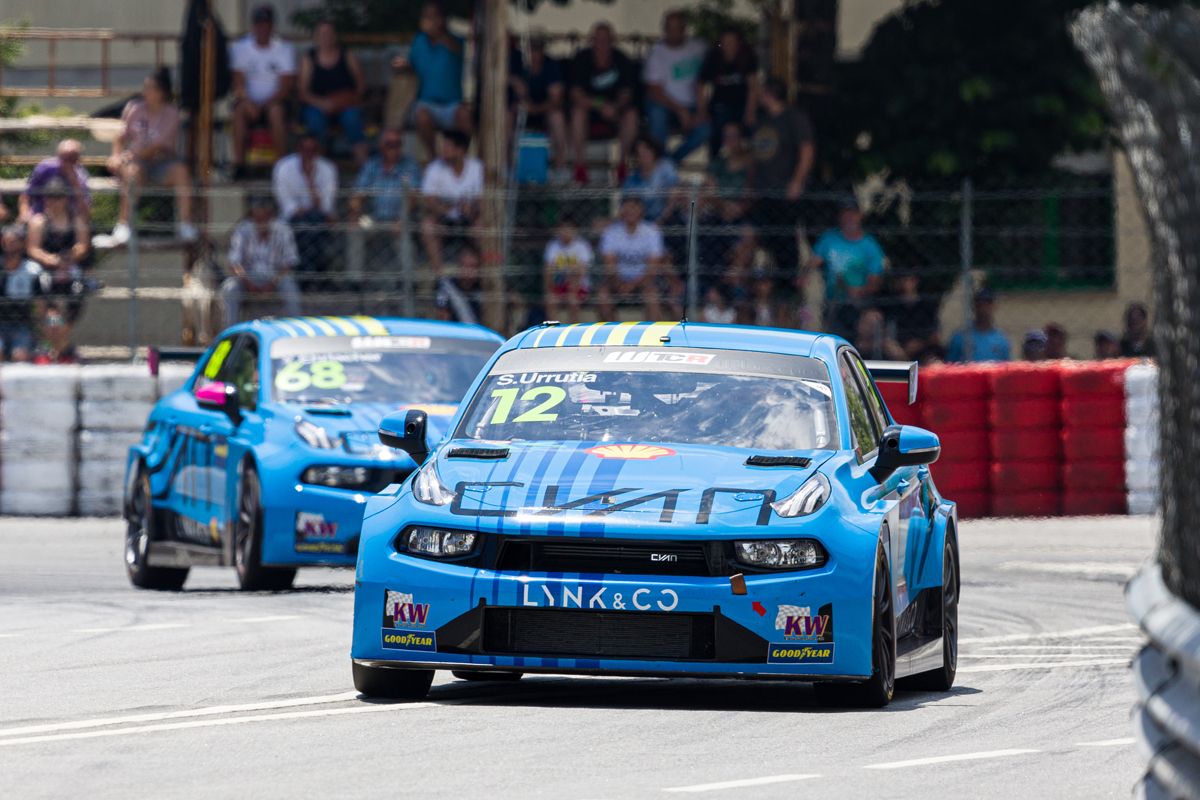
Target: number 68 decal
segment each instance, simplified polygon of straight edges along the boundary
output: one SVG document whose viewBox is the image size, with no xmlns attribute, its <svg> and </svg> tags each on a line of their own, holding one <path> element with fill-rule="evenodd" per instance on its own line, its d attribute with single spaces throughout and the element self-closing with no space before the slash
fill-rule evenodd
<svg viewBox="0 0 1200 800">
<path fill-rule="evenodd" d="M 522 403 L 532 403 L 539 397 L 547 398 L 512 419 L 513 423 L 540 422 L 554 422 L 559 414 L 549 412 L 567 398 L 566 390 L 558 386 L 540 386 L 522 391 L 518 388 L 494 389 L 490 395 L 498 401 L 489 424 L 503 424 L 507 422 L 519 395 Z"/>
</svg>

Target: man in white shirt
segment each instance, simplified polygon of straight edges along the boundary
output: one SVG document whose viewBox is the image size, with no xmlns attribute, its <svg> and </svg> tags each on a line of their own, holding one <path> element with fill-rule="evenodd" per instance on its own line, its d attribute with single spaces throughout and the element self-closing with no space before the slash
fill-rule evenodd
<svg viewBox="0 0 1200 800">
<path fill-rule="evenodd" d="M 679 287 L 666 268 L 667 258 L 662 234 L 657 226 L 644 220 L 644 205 L 640 197 L 628 194 L 622 201 L 618 219 L 604 231 L 599 248 L 605 271 L 605 279 L 597 294 L 597 304 L 603 320 L 615 320 L 617 306 L 643 305 L 643 319 L 656 320 L 663 319 L 660 284 L 668 286 L 673 296 L 667 301 L 671 309 L 678 308 Z"/>
<path fill-rule="evenodd" d="M 475 239 L 475 229 L 480 213 L 480 198 L 483 192 L 483 166 L 479 159 L 466 157 L 470 141 L 466 133 L 456 130 L 442 132 L 440 145 L 441 157 L 428 165 L 423 175 L 421 185 L 424 213 L 421 225 L 422 244 L 430 261 L 435 278 L 441 278 L 442 266 L 443 236 L 449 231 L 462 232 L 469 241 Z"/>
<path fill-rule="evenodd" d="M 650 135 L 665 147 L 673 116 L 685 140 L 670 154 L 677 163 L 707 141 L 711 131 L 706 109 L 698 102 L 698 79 L 707 48 L 699 39 L 688 39 L 685 18 L 680 10 L 671 10 L 663 18 L 663 38 L 652 47 L 647 57 L 643 72 L 643 80 L 646 86 L 646 109 Z"/>
<path fill-rule="evenodd" d="M 274 8 L 266 3 L 255 6 L 252 15 L 252 32 L 230 45 L 230 65 L 233 72 L 234 111 L 232 119 L 235 178 L 243 177 L 248 133 L 251 127 L 265 123 L 270 127 L 276 153 L 286 152 L 287 142 L 287 101 L 293 89 L 296 71 L 296 58 L 293 46 L 273 34 Z"/>
<path fill-rule="evenodd" d="M 544 272 L 543 285 L 547 318 L 579 323 L 581 305 L 586 303 L 591 290 L 590 273 L 594 259 L 594 253 L 588 242 L 579 236 L 575 225 L 568 219 L 559 224 L 555 237 L 548 242 L 543 255 Z"/>
<path fill-rule="evenodd" d="M 231 238 L 228 259 L 229 274 L 219 290 L 224 305 L 226 326 L 239 322 L 242 301 L 247 294 L 279 302 L 283 315 L 296 317 L 300 312 L 300 292 L 291 272 L 300 262 L 295 241 L 291 229 L 274 215 L 271 201 L 267 196 L 251 197 L 249 216 L 236 226 Z"/>
<path fill-rule="evenodd" d="M 333 163 L 319 154 L 320 145 L 315 135 L 307 131 L 301 135 L 296 152 L 279 160 L 273 169 L 272 178 L 273 192 L 282 216 L 292 228 L 305 273 L 310 273 L 309 278 L 302 278 L 302 283 L 310 283 L 311 275 L 327 271 L 332 235 L 328 226 L 336 221 L 337 170 Z"/>
</svg>

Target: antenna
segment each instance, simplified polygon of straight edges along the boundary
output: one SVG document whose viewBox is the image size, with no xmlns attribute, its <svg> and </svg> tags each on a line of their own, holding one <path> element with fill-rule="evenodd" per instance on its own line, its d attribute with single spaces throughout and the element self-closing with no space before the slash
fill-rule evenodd
<svg viewBox="0 0 1200 800">
<path fill-rule="evenodd" d="M 699 295 L 697 253 L 696 240 L 697 236 L 696 201 L 693 197 L 690 206 L 687 252 L 687 314 L 685 318 L 689 317 L 694 319 L 699 318 Z"/>
</svg>

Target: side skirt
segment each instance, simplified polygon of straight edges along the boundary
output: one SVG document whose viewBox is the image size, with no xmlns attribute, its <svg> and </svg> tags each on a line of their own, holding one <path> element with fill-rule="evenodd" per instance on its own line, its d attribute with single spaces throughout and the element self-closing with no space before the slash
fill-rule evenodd
<svg viewBox="0 0 1200 800">
<path fill-rule="evenodd" d="M 215 548 L 172 541 L 158 541 L 149 543 L 147 557 L 147 565 L 157 567 L 223 566 L 225 561 L 220 550 Z"/>
<path fill-rule="evenodd" d="M 914 636 L 905 637 L 897 642 L 896 677 L 901 678 L 941 668 L 943 655 L 942 636 L 938 635 L 932 638 L 925 638 Z"/>
</svg>

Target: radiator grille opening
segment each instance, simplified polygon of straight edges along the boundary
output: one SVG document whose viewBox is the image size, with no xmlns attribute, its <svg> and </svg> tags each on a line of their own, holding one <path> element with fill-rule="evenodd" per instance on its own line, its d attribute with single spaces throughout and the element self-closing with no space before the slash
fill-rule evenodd
<svg viewBox="0 0 1200 800">
<path fill-rule="evenodd" d="M 485 652 L 510 655 L 593 658 L 621 658 L 651 660 L 712 660 L 715 656 L 714 618 L 711 614 L 658 613 L 532 608 L 489 608 L 485 610 L 483 644 Z"/>
</svg>

